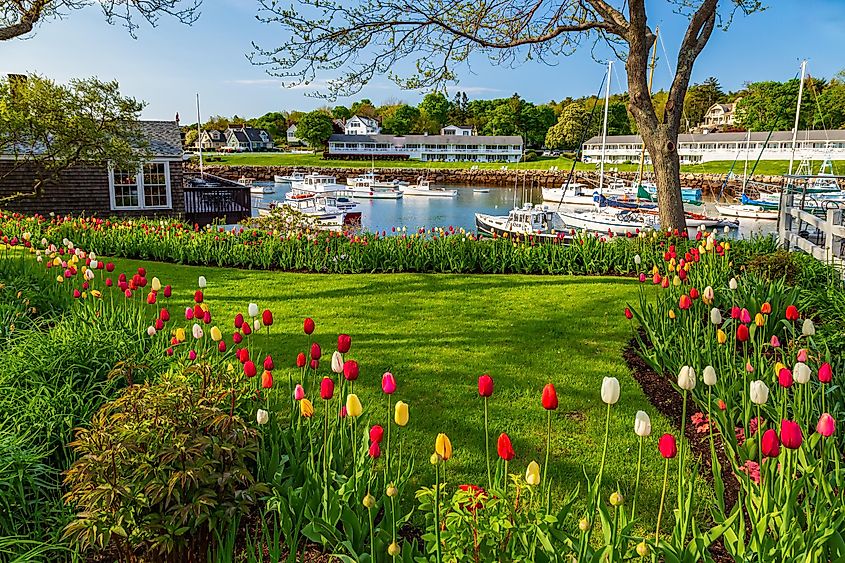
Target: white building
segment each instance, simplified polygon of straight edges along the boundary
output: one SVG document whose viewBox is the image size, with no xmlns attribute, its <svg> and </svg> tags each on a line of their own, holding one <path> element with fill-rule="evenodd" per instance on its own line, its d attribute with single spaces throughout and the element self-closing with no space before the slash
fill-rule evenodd
<svg viewBox="0 0 845 563">
<path fill-rule="evenodd" d="M 441 129 L 441 135 L 471 136 L 475 134 L 474 128 L 470 127 L 464 127 L 458 126 L 448 125 Z"/>
<path fill-rule="evenodd" d="M 407 158 L 424 161 L 434 161 L 455 162 L 459 161 L 515 163 L 519 161 L 523 150 L 523 139 L 519 136 L 430 135 L 417 135 L 397 136 L 376 134 L 368 135 L 336 135 L 331 136 L 328 143 L 328 152 L 330 156 L 336 156 L 348 159 L 352 158 L 369 159 L 373 157 L 384 158 Z"/>
<path fill-rule="evenodd" d="M 695 164 L 713 161 L 756 160 L 759 156 L 761 160 L 789 160 L 792 154 L 792 131 L 787 131 L 773 132 L 767 144 L 768 132 L 752 132 L 747 143 L 748 134 L 744 132 L 689 134 L 680 134 L 678 141 L 678 152 L 682 164 Z M 806 160 L 845 160 L 845 130 L 819 131 L 798 131 L 794 157 L 795 161 Z M 606 163 L 639 162 L 642 146 L 641 138 L 637 135 L 624 135 L 622 136 L 608 136 L 605 149 Z M 585 162 L 600 162 L 602 158 L 602 136 L 595 136 L 584 143 L 583 153 Z M 650 158 L 646 151 L 646 162 L 650 164 Z"/>
<path fill-rule="evenodd" d="M 356 115 L 347 120 L 344 127 L 344 131 L 346 135 L 376 135 L 381 132 L 381 128 L 379 124 L 376 120 L 366 117 Z"/>
<path fill-rule="evenodd" d="M 722 104 L 715 104 L 708 109 L 704 116 L 702 127 L 708 128 L 712 128 L 728 126 L 733 126 L 735 123 L 735 116 L 736 102 Z"/>
<path fill-rule="evenodd" d="M 288 145 L 295 146 L 301 145 L 302 146 L 307 146 L 307 143 L 296 136 L 297 126 L 296 124 L 292 124 L 287 128 L 286 133 L 286 138 Z"/>
</svg>

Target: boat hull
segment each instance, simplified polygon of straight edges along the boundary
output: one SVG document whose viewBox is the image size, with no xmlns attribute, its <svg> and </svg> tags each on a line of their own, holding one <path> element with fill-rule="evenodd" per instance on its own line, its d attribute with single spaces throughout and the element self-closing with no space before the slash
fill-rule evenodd
<svg viewBox="0 0 845 563">
<path fill-rule="evenodd" d="M 739 204 L 737 205 L 716 205 L 716 208 L 720 215 L 724 216 L 741 218 L 754 219 L 777 220 L 779 211 L 767 209 L 757 206 Z"/>
<path fill-rule="evenodd" d="M 422 189 L 409 186 L 401 189 L 401 193 L 405 196 L 435 197 L 446 198 L 457 197 L 457 190 L 433 189 Z"/>
<path fill-rule="evenodd" d="M 527 239 L 551 243 L 567 243 L 571 242 L 571 237 L 566 233 L 562 231 L 558 233 L 533 233 L 529 232 L 513 231 L 506 228 L 507 217 L 502 217 L 476 213 L 475 216 L 476 229 L 479 235 L 491 237 L 513 238 L 518 240 Z"/>
<path fill-rule="evenodd" d="M 645 221 L 627 221 L 620 219 L 614 215 L 595 212 L 560 212 L 559 210 L 558 215 L 562 222 L 571 228 L 599 233 L 611 233 L 615 235 L 633 235 L 643 230 L 653 227 Z"/>
</svg>

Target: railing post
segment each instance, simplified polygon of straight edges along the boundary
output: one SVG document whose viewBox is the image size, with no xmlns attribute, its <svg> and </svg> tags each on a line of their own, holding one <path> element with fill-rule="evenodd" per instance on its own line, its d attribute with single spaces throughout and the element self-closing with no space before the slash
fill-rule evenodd
<svg viewBox="0 0 845 563">
<path fill-rule="evenodd" d="M 826 221 L 824 230 L 825 240 L 825 258 L 828 263 L 831 263 L 834 257 L 834 227 L 841 223 L 842 212 L 837 209 L 827 209 L 826 214 Z"/>
<path fill-rule="evenodd" d="M 786 185 L 782 190 L 780 200 L 778 228 L 778 234 L 780 245 L 787 250 L 789 249 L 789 235 L 791 232 L 793 219 L 791 214 L 791 210 L 793 206 L 794 196 Z"/>
</svg>

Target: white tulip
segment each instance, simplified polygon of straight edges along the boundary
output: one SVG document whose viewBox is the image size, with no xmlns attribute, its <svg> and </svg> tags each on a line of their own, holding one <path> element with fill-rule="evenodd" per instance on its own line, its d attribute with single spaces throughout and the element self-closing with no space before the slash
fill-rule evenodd
<svg viewBox="0 0 845 563">
<path fill-rule="evenodd" d="M 207 287 L 207 281 L 205 277 L 205 276 L 200 275 L 198 279 L 198 288 L 203 289 Z"/>
<path fill-rule="evenodd" d="M 154 326 L 150 325 L 146 330 L 146 333 L 151 337 L 155 335 L 156 334 L 156 330 Z"/>
<path fill-rule="evenodd" d="M 715 385 L 717 381 L 717 375 L 715 369 L 710 364 L 703 369 L 702 376 L 703 380 L 706 385 L 711 386 Z"/>
<path fill-rule="evenodd" d="M 810 368 L 805 363 L 801 362 L 797 362 L 793 369 L 793 377 L 795 382 L 803 384 L 807 383 L 810 380 L 812 372 Z"/>
<path fill-rule="evenodd" d="M 257 317 L 259 313 L 258 306 L 254 303 L 250 303 L 248 306 L 248 315 L 251 317 Z"/>
<path fill-rule="evenodd" d="M 620 385 L 618 380 L 614 377 L 604 377 L 601 388 L 601 397 L 604 402 L 609 405 L 615 404 L 619 400 L 620 392 Z"/>
<path fill-rule="evenodd" d="M 334 373 L 339 374 L 343 373 L 343 366 L 344 362 L 342 354 L 339 351 L 335 350 L 332 356 L 331 368 Z"/>
<path fill-rule="evenodd" d="M 683 390 L 690 391 L 694 389 L 696 384 L 696 374 L 693 368 L 689 366 L 683 366 L 679 372 L 677 381 L 677 385 Z"/>
<path fill-rule="evenodd" d="M 765 383 L 760 380 L 755 380 L 750 383 L 750 398 L 752 402 L 758 405 L 766 404 L 768 398 L 769 390 Z"/>
<path fill-rule="evenodd" d="M 730 232 L 730 227 L 727 225 L 726 224 L 723 228 L 723 232 L 726 234 L 729 234 Z"/>
<path fill-rule="evenodd" d="M 192 328 L 192 334 L 194 338 L 198 340 L 202 338 L 204 334 L 202 327 L 199 324 L 195 323 Z"/>
<path fill-rule="evenodd" d="M 98 261 L 92 259 L 89 266 L 92 270 L 96 270 L 98 267 Z"/>
<path fill-rule="evenodd" d="M 253 331 L 256 332 L 260 330 L 261 326 L 261 321 L 257 318 L 255 318 L 253 322 Z"/>
<path fill-rule="evenodd" d="M 258 409 L 256 417 L 256 420 L 259 425 L 266 425 L 269 419 L 269 414 L 266 410 L 262 409 Z"/>
<path fill-rule="evenodd" d="M 88 268 L 85 272 L 84 276 L 86 280 L 90 281 L 94 279 L 95 275 L 93 270 Z"/>
<path fill-rule="evenodd" d="M 719 310 L 720 309 L 713 307 L 710 312 L 710 320 L 712 324 L 717 325 L 721 324 L 723 319 Z"/>
<path fill-rule="evenodd" d="M 96 260 L 96 255 L 93 251 L 89 253 L 89 257 L 92 261 Z"/>
<path fill-rule="evenodd" d="M 708 302 L 712 302 L 715 298 L 715 294 L 714 290 L 711 286 L 707 286 L 704 290 L 702 294 L 704 300 Z"/>
<path fill-rule="evenodd" d="M 729 282 L 729 288 L 732 290 L 736 290 L 738 286 L 737 280 L 735 278 L 731 278 Z"/>
<path fill-rule="evenodd" d="M 43 260 L 42 256 L 37 256 L 36 260 L 37 260 L 38 263 L 42 263 L 43 261 Z"/>
<path fill-rule="evenodd" d="M 804 320 L 802 327 L 802 334 L 809 337 L 815 335 L 815 328 L 814 324 L 812 320 L 808 318 Z"/>
<path fill-rule="evenodd" d="M 640 265 L 641 263 L 641 257 L 639 254 L 635 254 L 634 258 L 634 262 L 636 265 Z"/>
<path fill-rule="evenodd" d="M 640 437 L 648 437 L 651 433 L 651 424 L 649 415 L 645 412 L 640 410 L 636 412 L 634 427 L 635 434 Z"/>
</svg>

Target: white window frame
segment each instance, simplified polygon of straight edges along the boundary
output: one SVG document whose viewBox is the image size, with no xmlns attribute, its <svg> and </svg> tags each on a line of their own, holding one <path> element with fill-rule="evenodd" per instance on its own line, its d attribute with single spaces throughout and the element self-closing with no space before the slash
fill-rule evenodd
<svg viewBox="0 0 845 563">
<path fill-rule="evenodd" d="M 136 184 L 138 192 L 138 206 L 117 206 L 116 199 L 114 173 L 114 169 L 110 164 L 108 173 L 109 187 L 110 207 L 111 211 L 163 210 L 168 210 L 172 209 L 172 188 L 170 172 L 170 161 L 164 160 L 154 160 L 143 163 L 139 166 L 136 174 Z M 162 206 L 149 206 L 145 205 L 144 178 L 144 164 L 164 164 L 166 200 L 166 205 Z"/>
</svg>

